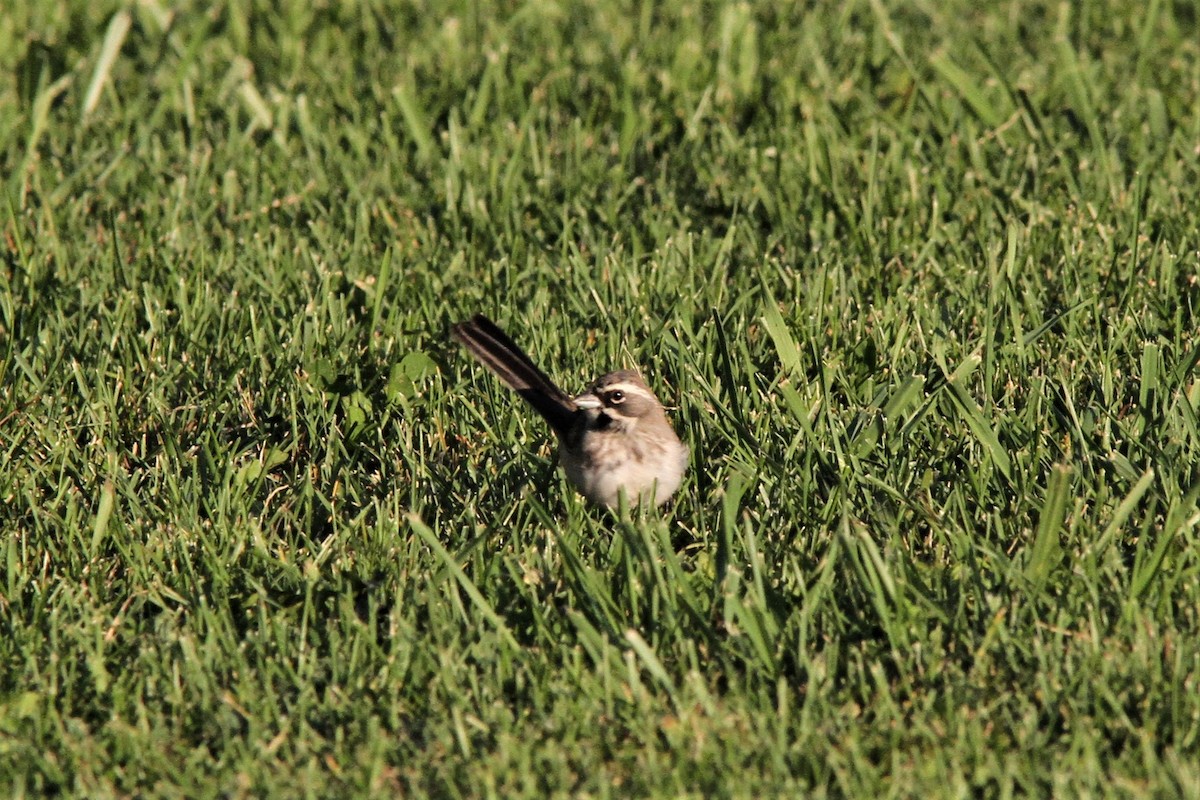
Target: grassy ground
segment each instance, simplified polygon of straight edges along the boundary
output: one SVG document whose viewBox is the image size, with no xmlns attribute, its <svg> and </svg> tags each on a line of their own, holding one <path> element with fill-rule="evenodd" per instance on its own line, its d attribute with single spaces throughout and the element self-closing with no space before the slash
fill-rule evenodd
<svg viewBox="0 0 1200 800">
<path fill-rule="evenodd" d="M 20 1 L 0 18 L 0 253 L 0 795 L 189 797 L 420 796 L 1200 797 L 1200 380 L 1200 227 L 1200 9 L 1193 1 L 926 3 L 855 0 L 782 10 L 775 3 L 443 2 L 140 4 Z M 641 366 L 696 456 L 679 498 L 661 514 L 613 518 L 585 506 L 554 471 L 548 431 L 446 337 L 448 323 L 480 310 L 496 318 L 569 388 L 620 364 Z"/>
</svg>

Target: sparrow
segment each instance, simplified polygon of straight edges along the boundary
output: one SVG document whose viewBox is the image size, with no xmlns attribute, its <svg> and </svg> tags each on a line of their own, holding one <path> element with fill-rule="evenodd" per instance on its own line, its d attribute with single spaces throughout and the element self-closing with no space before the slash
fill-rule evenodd
<svg viewBox="0 0 1200 800">
<path fill-rule="evenodd" d="M 679 487 L 687 467 L 689 451 L 672 429 L 662 405 L 637 371 L 619 370 L 601 376 L 584 393 L 571 397 L 550 380 L 516 344 L 486 316 L 480 314 L 452 326 L 450 335 L 543 417 L 557 436 L 559 460 L 568 480 L 591 502 L 609 508 L 617 507 L 622 491 L 631 507 L 651 500 L 658 507 L 667 501 Z"/>
</svg>

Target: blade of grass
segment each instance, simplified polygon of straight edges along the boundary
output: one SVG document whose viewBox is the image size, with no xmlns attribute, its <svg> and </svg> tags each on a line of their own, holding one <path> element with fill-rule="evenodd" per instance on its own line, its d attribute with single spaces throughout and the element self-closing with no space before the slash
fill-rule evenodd
<svg viewBox="0 0 1200 800">
<path fill-rule="evenodd" d="M 1146 342 L 1143 348 L 1141 359 L 1141 377 L 1139 389 L 1139 405 L 1143 410 L 1148 412 L 1152 401 L 1158 390 L 1160 369 L 1160 352 L 1158 346 L 1152 342 Z"/>
<path fill-rule="evenodd" d="M 407 514 L 406 520 L 411 528 L 433 552 L 438 559 L 456 580 L 476 608 L 496 629 L 506 643 L 515 651 L 519 651 L 520 647 L 506 624 L 455 560 L 440 542 L 432 530 L 414 514 Z"/>
<path fill-rule="evenodd" d="M 961 386 L 952 381 L 947 384 L 949 394 L 954 406 L 970 431 L 983 447 L 992 462 L 1006 479 L 1012 480 L 1010 456 L 1000 443 L 997 435 L 976 404 Z"/>
<path fill-rule="evenodd" d="M 1117 506 L 1109 522 L 1090 550 L 1098 554 L 1103 552 L 1108 547 L 1112 540 L 1120 531 L 1141 501 L 1152 484 L 1155 477 L 1155 470 L 1151 468 L 1145 471 L 1132 488 Z"/>
<path fill-rule="evenodd" d="M 677 707 L 679 702 L 677 687 L 661 661 L 639 632 L 633 629 L 626 629 L 624 636 L 646 670 L 667 692 L 673 702 Z"/>
<path fill-rule="evenodd" d="M 1130 601 L 1138 601 L 1162 573 L 1162 569 L 1171 546 L 1184 531 L 1195 528 L 1200 522 L 1200 511 L 1197 507 L 1197 500 L 1200 495 L 1200 483 L 1197 483 L 1169 509 L 1162 529 L 1156 534 L 1153 550 L 1146 554 L 1146 536 L 1139 540 L 1134 562 L 1130 584 Z"/>
<path fill-rule="evenodd" d="M 1072 485 L 1071 480 L 1072 471 L 1069 466 L 1059 464 L 1053 467 L 1046 490 L 1046 494 L 1028 561 L 1025 567 L 1025 575 L 1039 592 L 1043 589 L 1050 574 L 1062 559 L 1064 554 L 1061 539 L 1062 528 L 1065 518 Z"/>
<path fill-rule="evenodd" d="M 129 11 L 122 9 L 114 14 L 110 21 L 91 80 L 87 88 L 82 106 L 81 122 L 86 122 L 97 106 L 101 91 L 110 78 L 111 71 L 132 24 L 132 17 Z"/>
<path fill-rule="evenodd" d="M 800 352 L 779 310 L 778 305 L 768 289 L 764 286 L 763 320 L 764 326 L 774 345 L 785 373 L 792 375 L 801 374 L 802 360 Z"/>
<path fill-rule="evenodd" d="M 906 379 L 888 395 L 887 400 L 879 411 L 878 424 L 870 424 L 863 427 L 855 436 L 852 442 L 852 450 L 858 458 L 865 457 L 888 432 L 896 430 L 900 426 L 899 417 L 923 395 L 925 380 L 923 376 L 917 375 Z"/>
<path fill-rule="evenodd" d="M 434 160 L 437 150 L 431 134 L 431 128 L 416 96 L 409 87 L 403 84 L 399 84 L 393 88 L 392 93 L 399 107 L 405 122 L 406 128 L 412 141 L 416 148 L 418 157 L 422 163 L 429 164 Z"/>
<path fill-rule="evenodd" d="M 108 524 L 115 506 L 115 489 L 112 480 L 106 480 L 102 487 L 99 502 L 93 527 L 90 552 L 94 556 L 99 553 L 99 548 L 107 532 Z"/>
<path fill-rule="evenodd" d="M 968 106 L 985 125 L 992 128 L 998 127 L 1013 111 L 1008 108 L 1001 108 L 991 102 L 981 86 L 964 70 L 955 63 L 945 51 L 941 51 L 930 57 L 930 64 L 934 69 L 966 102 Z"/>
</svg>

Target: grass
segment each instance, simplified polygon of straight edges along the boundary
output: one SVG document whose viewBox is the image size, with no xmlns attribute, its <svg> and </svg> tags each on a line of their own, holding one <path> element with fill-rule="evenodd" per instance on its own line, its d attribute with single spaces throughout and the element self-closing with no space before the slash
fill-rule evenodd
<svg viewBox="0 0 1200 800">
<path fill-rule="evenodd" d="M 20 3 L 0 21 L 0 148 L 4 190 L 0 277 L 0 792 L 8 796 L 842 797 L 1200 796 L 1200 380 L 1200 323 L 1200 57 L 1195 3 L 887 3 L 625 3 L 99 4 Z M 450 322 L 481 310 L 496 318 L 569 388 L 617 365 L 640 365 L 696 456 L 678 499 L 659 514 L 607 515 L 583 505 L 554 470 L 548 431 L 445 336 Z"/>
</svg>

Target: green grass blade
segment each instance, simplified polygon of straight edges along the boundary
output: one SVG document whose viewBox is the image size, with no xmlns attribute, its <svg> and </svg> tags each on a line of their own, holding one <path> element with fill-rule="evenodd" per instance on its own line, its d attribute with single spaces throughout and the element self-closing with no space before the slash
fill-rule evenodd
<svg viewBox="0 0 1200 800">
<path fill-rule="evenodd" d="M 763 289 L 766 296 L 763 306 L 763 323 L 775 347 L 785 374 L 792 375 L 802 374 L 802 359 L 800 351 L 785 322 L 774 299 L 770 294 L 769 290 Z"/>
<path fill-rule="evenodd" d="M 113 67 L 132 25 L 132 17 L 129 11 L 122 9 L 114 14 L 109 23 L 91 79 L 85 92 L 81 121 L 86 122 L 95 110 L 104 87 L 110 80 Z"/>
<path fill-rule="evenodd" d="M 1095 552 L 1103 552 L 1124 526 L 1134 511 L 1140 504 L 1147 491 L 1154 482 L 1155 474 L 1154 469 L 1147 469 L 1115 509 L 1110 520 L 1098 539 L 1094 548 Z"/>
<path fill-rule="evenodd" d="M 625 637 L 645 670 L 666 690 L 674 702 L 678 702 L 677 690 L 674 682 L 671 678 L 663 664 L 639 632 L 633 629 L 628 629 L 625 633 Z"/>
<path fill-rule="evenodd" d="M 961 386 L 951 381 L 947 386 L 954 407 L 971 432 L 983 447 L 991 461 L 1006 479 L 1012 480 L 1011 460 L 1007 452 L 1000 443 L 995 431 L 984 417 L 980 409 Z"/>
<path fill-rule="evenodd" d="M 1025 575 L 1039 592 L 1043 588 L 1051 573 L 1064 557 L 1062 542 L 1063 525 L 1071 496 L 1072 484 L 1071 480 L 1072 470 L 1067 465 L 1055 465 L 1051 471 L 1042 508 L 1031 549 L 1025 567 Z"/>
<path fill-rule="evenodd" d="M 419 160 L 426 164 L 432 163 L 438 151 L 430 131 L 431 129 L 425 113 L 418 98 L 407 85 L 401 84 L 393 87 L 392 94 L 398 105 L 405 123 L 407 132 L 416 148 Z"/>
<path fill-rule="evenodd" d="M 1149 410 L 1152 400 L 1158 392 L 1160 369 L 1160 352 L 1158 346 L 1152 342 L 1148 342 L 1143 346 L 1141 361 L 1141 378 L 1139 388 L 1139 405 L 1144 409 Z"/>
<path fill-rule="evenodd" d="M 939 75 L 956 90 L 979 119 L 989 127 L 997 127 L 1012 113 L 1011 109 L 999 107 L 991 101 L 981 87 L 968 72 L 953 62 L 945 51 L 934 54 L 929 63 Z"/>
<path fill-rule="evenodd" d="M 116 504 L 114 483 L 110 480 L 106 480 L 102 486 L 94 523 L 90 549 L 90 553 L 97 554 L 103 540 L 107 533 L 109 523 Z"/>
<path fill-rule="evenodd" d="M 1141 598 L 1158 579 L 1164 577 L 1163 568 L 1171 548 L 1181 535 L 1196 528 L 1200 523 L 1200 509 L 1197 505 L 1197 500 L 1200 496 L 1200 483 L 1196 483 L 1167 513 L 1164 526 L 1153 538 L 1153 549 L 1147 552 L 1146 536 L 1139 540 L 1133 567 L 1129 591 L 1129 600 L 1135 602 Z"/>
<path fill-rule="evenodd" d="M 474 606 L 496 629 L 508 645 L 515 650 L 519 650 L 519 646 L 505 622 L 483 595 L 437 538 L 436 534 L 417 517 L 410 514 L 407 518 L 410 527 L 417 535 L 433 552 L 436 557 L 455 579 L 471 601 Z"/>
</svg>

